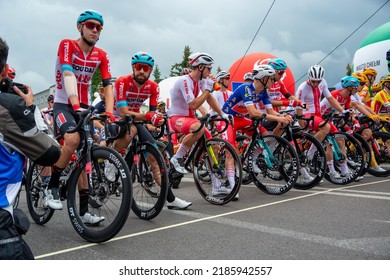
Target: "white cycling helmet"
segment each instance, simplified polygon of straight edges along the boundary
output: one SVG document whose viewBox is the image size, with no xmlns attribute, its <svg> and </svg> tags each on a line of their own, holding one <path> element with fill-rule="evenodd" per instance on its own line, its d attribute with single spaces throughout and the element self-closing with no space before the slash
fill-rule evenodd
<svg viewBox="0 0 390 280">
<path fill-rule="evenodd" d="M 207 65 L 213 64 L 214 62 L 213 58 L 208 54 L 206 53 L 198 53 L 200 52 L 192 54 L 189 57 L 189 64 L 194 67 L 195 67 L 202 64 Z"/>
<path fill-rule="evenodd" d="M 227 71 L 223 70 L 219 72 L 218 72 L 216 76 L 217 82 L 221 82 L 219 81 L 224 78 L 230 77 L 230 73 Z"/>
<path fill-rule="evenodd" d="M 310 67 L 308 71 L 308 76 L 309 80 L 318 81 L 322 80 L 324 76 L 325 71 L 323 67 L 319 65 L 314 65 Z"/>
<path fill-rule="evenodd" d="M 254 81 L 253 80 L 253 76 L 252 72 L 249 72 L 245 73 L 245 74 L 243 78 L 245 81 L 248 80 Z"/>
<path fill-rule="evenodd" d="M 264 77 L 270 77 L 275 75 L 275 71 L 274 68 L 268 65 L 257 65 L 259 66 L 255 66 L 252 72 L 253 78 L 256 79 L 260 80 L 261 79 Z"/>
</svg>

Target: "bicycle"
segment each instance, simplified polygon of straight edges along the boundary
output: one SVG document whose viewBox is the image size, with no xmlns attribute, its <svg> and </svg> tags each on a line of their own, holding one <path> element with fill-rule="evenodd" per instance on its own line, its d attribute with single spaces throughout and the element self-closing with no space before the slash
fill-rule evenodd
<svg viewBox="0 0 390 280">
<path fill-rule="evenodd" d="M 233 200 L 237 194 L 241 186 L 242 170 L 242 166 L 235 149 L 230 143 L 223 139 L 217 137 L 217 135 L 223 133 L 227 128 L 229 124 L 228 120 L 221 119 L 216 116 L 211 116 L 207 114 L 199 119 L 200 123 L 200 127 L 192 133 L 196 133 L 204 127 L 207 128 L 200 139 L 193 145 L 188 153 L 184 157 L 184 167 L 193 174 L 195 185 L 201 197 L 211 204 L 218 205 L 223 205 Z M 165 151 L 173 148 L 169 126 L 166 120 L 161 129 L 167 132 L 168 140 L 168 144 L 162 149 Z M 231 189 L 226 172 L 227 168 L 234 168 L 234 185 Z M 218 188 L 213 187 L 213 180 L 220 183 L 220 187 L 224 187 L 229 190 L 227 194 L 218 192 Z M 219 131 L 215 125 L 216 122 L 224 123 Z M 170 163 L 169 170 L 174 174 L 174 168 Z M 210 131 L 216 132 L 212 135 Z"/>
<path fill-rule="evenodd" d="M 263 121 L 263 117 L 256 118 L 252 118 L 252 127 L 246 130 L 253 131 L 253 133 L 248 144 L 240 157 L 242 164 L 246 169 L 256 187 L 267 194 L 278 195 L 288 192 L 295 184 L 299 175 L 298 165 L 299 167 L 299 160 L 296 151 L 288 141 L 280 136 L 272 135 L 261 136 L 259 129 L 259 124 Z"/>
<path fill-rule="evenodd" d="M 89 107 L 86 111 L 79 115 L 79 121 L 75 128 L 67 132 L 70 133 L 79 132 L 81 137 L 81 148 L 77 150 L 75 157 L 69 164 L 61 175 L 59 186 L 62 200 L 67 199 L 67 208 L 69 217 L 74 228 L 81 237 L 90 242 L 99 243 L 109 240 L 119 233 L 126 221 L 130 211 L 132 194 L 131 175 L 126 163 L 119 153 L 107 147 L 102 147 L 93 143 L 91 124 L 93 120 L 106 120 L 106 116 L 92 113 L 94 107 Z M 43 205 L 44 191 L 50 180 L 42 178 L 43 167 L 31 162 L 28 172 L 26 184 L 26 194 L 28 209 L 33 220 L 38 224 L 42 225 L 48 222 L 56 211 Z M 84 223 L 80 214 L 87 210 L 105 217 L 105 220 L 96 225 Z M 111 162 L 119 174 L 114 182 L 107 179 L 104 173 L 105 164 Z"/>
<path fill-rule="evenodd" d="M 329 148 L 330 148 L 333 155 L 333 163 L 336 171 L 340 173 L 341 171 L 340 167 L 343 162 L 347 161 L 348 172 L 348 176 L 337 178 L 330 176 L 330 172 L 328 169 L 324 176 L 326 180 L 334 184 L 341 185 L 349 184 L 355 180 L 361 173 L 364 167 L 364 153 L 359 141 L 352 136 L 345 132 L 339 132 L 331 133 L 327 134 L 325 139 L 321 142 L 326 153 Z M 321 126 L 325 125 L 328 121 L 332 122 L 334 118 L 333 111 L 331 113 L 325 116 L 325 122 Z M 341 139 L 345 142 L 345 156 L 341 149 L 336 139 L 336 138 Z M 339 116 L 336 118 L 343 118 L 346 116 Z"/>
<path fill-rule="evenodd" d="M 359 124 L 360 122 L 363 130 L 366 126 L 372 129 L 373 135 L 372 139 L 370 141 L 372 146 L 373 154 L 377 163 L 381 168 L 386 171 L 377 171 L 370 167 L 367 171 L 370 174 L 377 177 L 384 177 L 390 175 L 390 158 L 388 149 L 386 143 L 390 143 L 390 135 L 387 131 L 386 126 L 388 125 L 388 121 L 382 120 L 378 123 L 376 123 L 372 120 L 366 116 L 361 116 L 363 117 L 359 117 Z"/>
<path fill-rule="evenodd" d="M 321 143 L 313 135 L 306 131 L 309 124 L 313 119 L 313 117 L 307 118 L 294 114 L 292 115 L 293 123 L 283 127 L 284 131 L 283 132 L 282 137 L 289 141 L 295 149 L 297 153 L 299 161 L 299 176 L 294 186 L 297 189 L 307 190 L 312 188 L 318 184 L 324 177 L 326 170 L 326 155 Z M 294 109 L 280 111 L 279 113 L 284 113 L 289 114 L 295 111 Z M 307 123 L 303 127 L 299 127 L 298 120 Z"/>
<path fill-rule="evenodd" d="M 136 133 L 123 155 L 124 159 L 132 173 L 131 178 L 133 189 L 133 194 L 132 211 L 140 218 L 146 220 L 150 220 L 154 218 L 161 212 L 164 207 L 168 190 L 168 176 L 167 169 L 164 158 L 155 144 L 147 142 L 140 142 L 138 135 Z M 119 133 L 114 137 L 109 137 L 106 142 L 111 145 L 114 140 L 121 138 L 130 131 L 130 125 L 134 124 L 135 126 L 144 125 L 144 122 L 135 122 L 132 116 L 128 115 L 122 120 L 116 121 L 115 124 L 119 126 Z"/>
</svg>

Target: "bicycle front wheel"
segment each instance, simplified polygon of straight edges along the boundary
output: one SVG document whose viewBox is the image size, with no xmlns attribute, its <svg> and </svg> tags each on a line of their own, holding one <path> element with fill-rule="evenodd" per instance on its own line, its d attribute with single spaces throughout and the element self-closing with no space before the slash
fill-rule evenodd
<svg viewBox="0 0 390 280">
<path fill-rule="evenodd" d="M 376 132 L 373 132 L 373 138 L 372 143 L 374 151 L 375 159 L 378 165 L 380 166 L 381 170 L 373 169 L 375 168 L 370 168 L 368 169 L 368 173 L 374 176 L 380 177 L 389 176 L 390 174 L 390 152 L 387 146 L 390 142 L 390 134 L 385 132 L 378 131 L 374 131 Z"/>
<path fill-rule="evenodd" d="M 43 179 L 42 172 L 45 167 L 38 165 L 31 161 L 27 174 L 25 191 L 26 189 L 26 199 L 29 212 L 34 222 L 40 225 L 46 224 L 52 217 L 55 211 L 49 207 L 44 207 L 44 189 L 47 187 L 49 178 L 46 180 Z"/>
<path fill-rule="evenodd" d="M 253 143 L 251 145 L 246 158 L 248 169 L 255 185 L 262 191 L 268 194 L 275 195 L 283 194 L 289 191 L 295 184 L 299 175 L 298 170 L 299 162 L 297 154 L 295 150 L 289 142 L 280 136 L 272 135 L 267 135 Z"/>
<path fill-rule="evenodd" d="M 193 175 L 196 186 L 201 196 L 207 201 L 212 204 L 219 205 L 225 204 L 231 201 L 237 194 L 241 186 L 242 171 L 242 167 L 240 159 L 235 149 L 231 144 L 224 140 L 219 138 L 212 138 L 205 141 L 205 145 L 201 145 L 199 149 L 196 152 L 192 163 L 193 169 Z"/>
<path fill-rule="evenodd" d="M 127 164 L 119 153 L 107 147 L 94 146 L 92 149 L 92 155 L 91 166 L 87 166 L 85 155 L 78 162 L 77 168 L 73 170 L 69 180 L 68 186 L 67 199 L 68 213 L 72 224 L 77 233 L 83 238 L 88 241 L 98 243 L 106 241 L 114 237 L 121 230 L 125 223 L 129 214 L 132 200 L 132 189 L 130 177 L 131 177 Z M 117 174 L 113 180 L 106 175 L 108 168 Z M 92 173 L 87 177 L 85 169 Z"/>
<path fill-rule="evenodd" d="M 130 151 L 126 157 L 126 161 L 132 173 L 133 197 L 132 210 L 139 218 L 147 220 L 155 218 L 162 210 L 165 204 L 168 188 L 168 171 L 163 157 L 159 150 L 153 144 L 146 142 L 139 146 L 135 155 L 133 155 Z"/>
</svg>

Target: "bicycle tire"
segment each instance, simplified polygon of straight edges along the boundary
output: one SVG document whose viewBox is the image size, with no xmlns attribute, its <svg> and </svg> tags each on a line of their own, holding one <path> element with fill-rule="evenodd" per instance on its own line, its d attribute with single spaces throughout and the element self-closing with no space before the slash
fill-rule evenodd
<svg viewBox="0 0 390 280">
<path fill-rule="evenodd" d="M 387 142 L 385 141 L 390 141 L 390 134 L 386 132 L 379 131 L 375 131 L 374 133 L 373 131 L 373 137 L 378 145 L 379 153 L 375 152 L 374 151 L 375 159 L 376 161 L 381 168 L 385 170 L 385 171 L 380 172 L 375 170 L 370 167 L 367 172 L 372 175 L 378 177 L 385 177 L 390 175 L 390 158 L 387 154 L 388 152 L 385 143 Z"/>
<path fill-rule="evenodd" d="M 364 166 L 364 153 L 362 148 L 358 140 L 357 140 L 352 136 L 344 132 L 337 132 L 332 134 L 336 138 L 343 138 L 345 141 L 345 145 L 348 163 L 349 175 L 346 177 L 336 178 L 332 178 L 329 174 L 329 170 L 327 167 L 327 171 L 324 177 L 328 181 L 334 184 L 339 185 L 345 185 L 355 181 L 355 180 L 359 175 Z M 341 161 L 337 161 L 333 158 L 335 170 L 340 174 L 340 167 Z M 326 152 L 326 145 L 323 146 Z M 352 166 L 352 162 L 354 165 Z"/>
<path fill-rule="evenodd" d="M 79 182 L 86 181 L 82 172 L 86 166 L 86 159 L 84 155 L 78 160 L 77 167 L 73 170 L 68 182 L 67 205 L 69 217 L 74 228 L 81 237 L 90 242 L 99 243 L 109 240 L 119 233 L 126 222 L 131 208 L 132 196 L 132 188 L 128 166 L 120 154 L 108 147 L 93 146 L 91 153 L 91 182 L 88 182 L 89 188 L 88 199 L 83 198 L 80 204 L 81 198 L 78 186 Z M 100 216 L 104 216 L 105 220 L 98 225 L 89 225 L 83 222 L 79 211 L 86 206 L 89 212 Z M 104 174 L 105 165 L 108 160 L 116 168 L 117 174 L 115 182 L 109 181 Z"/>
<path fill-rule="evenodd" d="M 359 143 L 361 146 L 362 147 L 364 156 L 363 167 L 359 176 L 363 176 L 367 172 L 371 165 L 372 157 L 370 145 L 365 139 L 363 136 L 355 132 L 354 131 L 353 135 L 359 142 Z"/>
<path fill-rule="evenodd" d="M 219 138 L 212 138 L 205 141 L 205 145 L 201 145 L 195 154 L 192 163 L 192 171 L 195 184 L 198 191 L 203 198 L 208 202 L 215 205 L 222 205 L 227 203 L 234 199 L 238 192 L 241 186 L 242 171 L 242 167 L 240 159 L 234 147 L 228 142 Z M 234 167 L 231 169 L 234 173 L 234 187 L 230 186 L 227 174 L 226 163 L 227 163 L 226 158 L 232 159 L 228 162 Z M 209 164 L 213 161 L 209 157 L 208 147 L 211 147 L 216 152 L 218 161 L 218 166 Z M 213 183 L 212 176 L 215 176 L 214 184 L 218 184 L 219 190 L 221 186 L 227 188 L 228 192 L 226 193 L 216 193 L 218 189 L 215 187 L 213 195 Z"/>
<path fill-rule="evenodd" d="M 138 158 L 138 165 L 134 159 L 134 155 L 130 152 L 126 157 L 126 161 L 132 173 L 133 196 L 132 211 L 140 218 L 146 220 L 150 220 L 156 217 L 164 208 L 168 190 L 168 170 L 166 166 L 164 158 L 156 146 L 148 142 L 139 145 L 136 155 Z M 156 181 L 150 163 L 150 159 L 153 159 L 157 168 L 155 172 L 159 172 L 159 176 L 160 186 Z"/>
<path fill-rule="evenodd" d="M 26 193 L 26 200 L 29 212 L 31 217 L 35 223 L 41 225 L 45 224 L 50 221 L 55 211 L 49 207 L 44 207 L 44 196 L 43 189 L 47 186 L 48 182 L 43 182 L 41 175 L 42 169 L 45 167 L 40 166 L 33 162 L 31 162 L 27 172 L 25 189 Z"/>
<path fill-rule="evenodd" d="M 293 134 L 293 137 L 298 144 L 295 148 L 299 157 L 300 170 L 299 168 L 300 175 L 297 181 L 294 186 L 294 188 L 303 190 L 307 190 L 312 188 L 318 184 L 323 178 L 326 171 L 326 155 L 324 150 L 321 144 L 312 134 L 304 132 L 298 132 Z M 310 181 L 305 181 L 301 173 L 305 171 L 300 168 L 305 168 L 308 173 L 313 179 Z M 312 146 L 313 144 L 315 148 L 313 148 L 314 154 L 308 157 L 308 152 Z"/>
<path fill-rule="evenodd" d="M 267 194 L 276 195 L 280 195 L 289 191 L 295 184 L 299 175 L 299 160 L 296 151 L 290 143 L 285 139 L 279 136 L 273 135 L 268 135 L 260 138 L 267 144 L 273 155 L 272 167 L 269 167 L 266 162 L 263 151 L 260 147 L 258 143 L 251 143 L 248 153 L 246 157 L 246 162 L 249 169 L 249 172 L 256 187 Z M 257 174 L 254 169 L 255 163 L 261 172 Z"/>
<path fill-rule="evenodd" d="M 236 149 L 241 161 L 242 167 L 242 185 L 250 185 L 248 184 L 252 183 L 252 178 L 249 173 L 248 171 L 248 167 L 246 166 L 244 154 L 247 146 L 244 146 L 244 142 L 249 142 L 250 140 L 250 136 L 245 135 L 241 135 L 238 137 L 236 137 Z"/>
</svg>

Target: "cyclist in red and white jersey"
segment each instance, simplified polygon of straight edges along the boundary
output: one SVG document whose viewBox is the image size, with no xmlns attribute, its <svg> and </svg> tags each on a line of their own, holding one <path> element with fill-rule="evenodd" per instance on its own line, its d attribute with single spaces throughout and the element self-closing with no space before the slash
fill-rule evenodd
<svg viewBox="0 0 390 280">
<path fill-rule="evenodd" d="M 328 133 L 334 133 L 338 131 L 335 125 L 329 122 L 323 125 L 324 121 L 322 117 L 320 101 L 321 101 L 321 94 L 326 98 L 331 106 L 338 111 L 342 113 L 346 113 L 339 103 L 331 94 L 324 76 L 325 71 L 321 65 L 314 65 L 309 68 L 308 73 L 308 80 L 299 85 L 295 95 L 299 100 L 306 104 L 306 108 L 298 107 L 296 110 L 298 115 L 303 115 L 306 117 L 314 116 L 313 123 L 308 127 L 316 132 L 314 136 L 321 142 L 324 140 Z M 335 170 L 332 158 L 331 149 L 327 149 L 327 164 L 330 172 L 330 176 L 335 179 L 341 179 L 340 174 Z M 348 176 L 348 172 L 347 161 L 344 161 L 341 165 L 342 176 Z M 345 151 L 345 140 L 338 138 L 337 140 L 340 146 L 341 150 Z M 315 151 L 313 147 L 308 150 L 308 158 L 311 159 Z"/>
<path fill-rule="evenodd" d="M 157 83 L 149 79 L 153 71 L 154 63 L 154 59 L 148 52 L 140 51 L 132 56 L 131 62 L 133 73 L 128 75 L 119 77 L 116 81 L 114 87 L 116 103 L 115 104 L 115 115 L 123 118 L 129 114 L 134 115 L 136 120 L 145 120 L 151 122 L 154 127 L 160 126 L 163 122 L 163 114 L 157 110 L 159 95 L 159 87 Z M 145 142 L 156 143 L 148 129 L 144 125 L 138 124 L 130 126 L 131 134 L 126 133 L 123 137 L 115 141 L 113 147 L 115 150 L 120 151 L 128 146 L 137 132 L 141 143 Z M 192 203 L 179 198 L 174 195 L 170 187 L 167 194 L 167 207 L 170 209 L 187 209 Z M 156 183 L 160 185 L 158 165 L 151 163 L 156 180 Z M 145 100 L 149 100 L 149 112 L 141 114 L 140 109 Z"/>
<path fill-rule="evenodd" d="M 77 28 L 81 35 L 77 40 L 65 39 L 61 41 L 58 50 L 55 72 L 56 80 L 56 85 L 54 101 L 54 118 L 57 132 L 63 137 L 64 141 L 61 157 L 52 168 L 52 175 L 47 189 L 45 192 L 45 205 L 53 209 L 62 209 L 58 187 L 61 173 L 63 169 L 67 166 L 72 155 L 78 146 L 80 141 L 80 135 L 77 133 L 70 134 L 65 132 L 70 128 L 75 127 L 78 117 L 77 113 L 84 110 L 90 105 L 89 87 L 92 76 L 97 69 L 101 71 L 103 87 L 105 91 L 106 105 L 106 113 L 110 118 L 111 122 L 114 119 L 112 114 L 114 99 L 111 82 L 111 76 L 109 66 L 109 60 L 106 52 L 95 45 L 99 39 L 104 23 L 102 15 L 92 10 L 88 10 L 81 13 L 76 22 Z M 89 209 L 80 209 L 84 223 L 97 224 L 102 221 L 105 217 L 97 217 L 86 211 Z M 82 198 L 88 199 L 88 195 L 79 194 Z"/>
<path fill-rule="evenodd" d="M 189 57 L 192 70 L 190 74 L 181 76 L 177 79 L 171 91 L 171 105 L 169 111 L 169 123 L 171 128 L 176 132 L 186 135 L 183 140 L 176 154 L 171 158 L 171 162 L 177 171 L 185 175 L 187 172 L 183 165 L 183 157 L 192 146 L 204 133 L 204 127 L 196 133 L 191 133 L 200 127 L 200 123 L 195 115 L 195 111 L 206 101 L 214 111 L 225 119 L 229 119 L 228 115 L 222 112 L 221 108 L 215 98 L 210 94 L 214 87 L 215 82 L 211 75 L 212 64 L 214 63 L 213 57 L 206 53 L 194 53 Z"/>
</svg>

